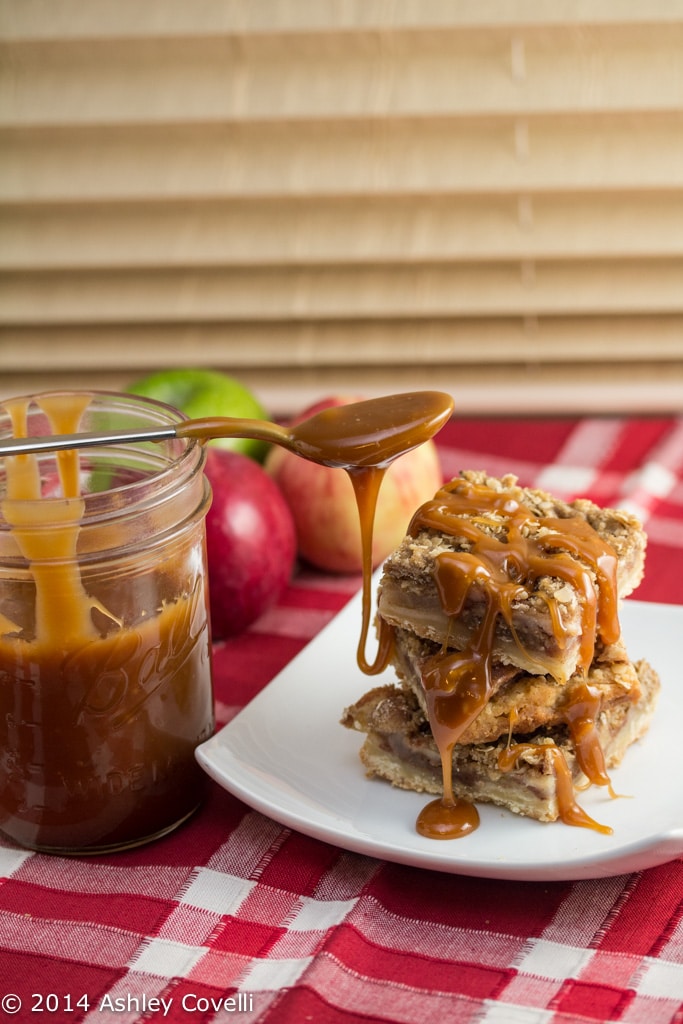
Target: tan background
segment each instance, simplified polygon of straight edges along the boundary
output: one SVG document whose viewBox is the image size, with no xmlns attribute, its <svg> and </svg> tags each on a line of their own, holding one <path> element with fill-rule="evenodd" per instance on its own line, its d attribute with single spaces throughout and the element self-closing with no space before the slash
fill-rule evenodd
<svg viewBox="0 0 683 1024">
<path fill-rule="evenodd" d="M 368 394 L 425 386 L 451 390 L 460 412 L 683 410 L 683 0 L 415 0 L 411 2 L 277 0 L 0 0 L 0 390 L 6 394 L 59 386 L 123 387 L 132 377 L 167 365 L 223 367 L 249 383 L 273 411 L 285 412 L 332 390 Z"/>
</svg>

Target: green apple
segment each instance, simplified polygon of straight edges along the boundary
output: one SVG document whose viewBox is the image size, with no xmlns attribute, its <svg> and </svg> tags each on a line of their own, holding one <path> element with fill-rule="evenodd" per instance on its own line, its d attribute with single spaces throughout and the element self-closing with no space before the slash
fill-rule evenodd
<svg viewBox="0 0 683 1024">
<path fill-rule="evenodd" d="M 128 392 L 160 401 L 173 406 L 190 418 L 221 416 L 260 419 L 268 419 L 268 414 L 256 397 L 242 382 L 223 372 L 200 368 L 175 368 L 156 372 L 135 381 L 127 388 Z M 247 455 L 259 462 L 264 460 L 269 447 L 265 442 L 240 438 L 222 438 L 210 442 L 213 446 L 225 448 Z"/>
</svg>

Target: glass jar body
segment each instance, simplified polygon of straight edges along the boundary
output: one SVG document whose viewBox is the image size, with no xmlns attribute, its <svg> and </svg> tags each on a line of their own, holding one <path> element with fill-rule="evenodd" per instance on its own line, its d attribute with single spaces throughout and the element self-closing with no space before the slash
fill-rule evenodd
<svg viewBox="0 0 683 1024">
<path fill-rule="evenodd" d="M 201 802 L 205 777 L 193 756 L 196 746 L 211 735 L 214 727 L 204 522 L 210 492 L 203 474 L 203 453 L 198 444 L 172 441 L 159 444 L 94 450 L 80 457 L 74 473 L 74 452 L 68 456 L 68 473 L 55 455 L 34 462 L 31 486 L 25 487 L 26 468 L 11 467 L 0 483 L 0 732 L 0 830 L 28 848 L 57 853 L 102 853 L 141 844 L 166 833 L 186 819 Z M 135 398 L 97 393 L 89 396 L 79 426 L 92 430 L 112 423 L 122 428 L 180 419 L 173 410 Z M 43 395 L 26 401 L 26 433 L 46 432 Z M 66 479 L 78 479 L 78 494 L 67 494 Z"/>
</svg>

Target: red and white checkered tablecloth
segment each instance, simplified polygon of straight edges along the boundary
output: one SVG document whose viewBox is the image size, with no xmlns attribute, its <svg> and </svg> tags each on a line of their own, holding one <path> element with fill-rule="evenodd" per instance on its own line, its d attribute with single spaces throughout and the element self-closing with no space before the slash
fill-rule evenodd
<svg viewBox="0 0 683 1024">
<path fill-rule="evenodd" d="M 148 1021 L 334 1022 L 461 1022 L 471 1024 L 560 1024 L 613 1021 L 654 1024 L 683 1023 L 683 859 L 637 874 L 580 882 L 513 882 L 472 878 L 395 865 L 343 851 L 279 826 L 211 783 L 207 803 L 188 825 L 153 845 L 119 855 L 77 859 L 31 854 L 5 842 L 0 850 L 0 1020 L 111 1024 Z M 446 476 L 466 467 L 517 473 L 522 483 L 544 487 L 563 496 L 587 495 L 602 504 L 625 505 L 642 515 L 650 537 L 646 579 L 636 595 L 641 599 L 683 604 L 683 419 L 625 418 L 454 420 L 438 438 Z M 217 718 L 224 724 L 283 668 L 341 608 L 360 584 L 358 579 L 327 577 L 302 569 L 277 606 L 244 635 L 215 647 Z"/>
</svg>

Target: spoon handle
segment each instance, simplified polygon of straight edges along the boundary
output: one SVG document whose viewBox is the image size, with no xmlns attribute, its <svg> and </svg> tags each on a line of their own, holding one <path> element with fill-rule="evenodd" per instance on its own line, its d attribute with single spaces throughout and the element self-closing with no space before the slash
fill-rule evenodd
<svg viewBox="0 0 683 1024">
<path fill-rule="evenodd" d="M 103 433 L 102 432 L 48 435 L 39 437 L 0 439 L 0 456 L 58 451 L 69 449 L 78 449 L 111 444 L 156 441 L 175 438 L 177 434 L 177 426 L 169 426 L 161 428 L 156 427 Z"/>
</svg>

